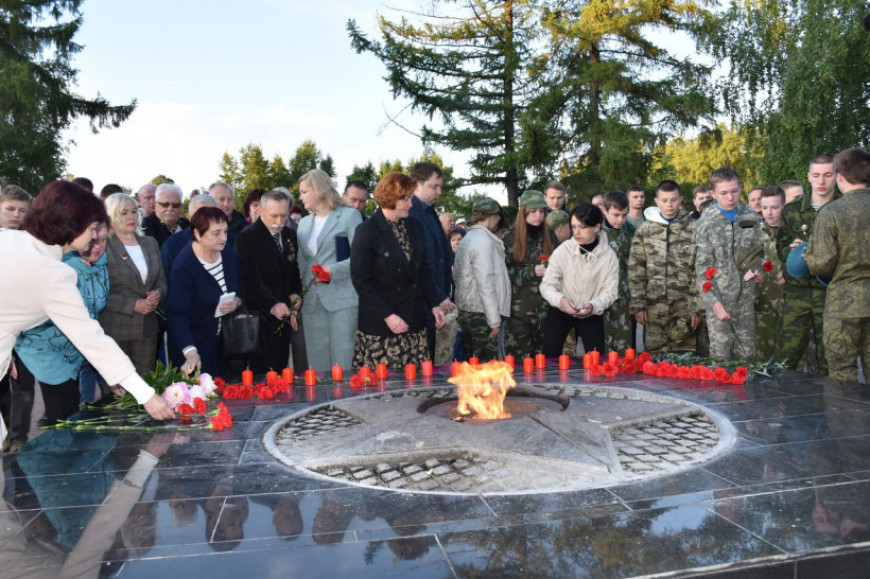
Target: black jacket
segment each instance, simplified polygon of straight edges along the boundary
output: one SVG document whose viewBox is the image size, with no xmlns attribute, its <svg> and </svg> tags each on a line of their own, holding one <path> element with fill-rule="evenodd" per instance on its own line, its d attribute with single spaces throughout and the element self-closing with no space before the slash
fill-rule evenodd
<svg viewBox="0 0 870 579">
<path fill-rule="evenodd" d="M 282 228 L 281 235 L 284 251 L 281 255 L 269 230 L 260 219 L 250 226 L 240 231 L 236 237 L 234 248 L 239 262 L 239 277 L 240 293 L 244 298 L 246 307 L 250 310 L 256 310 L 270 319 L 269 312 L 276 303 L 283 302 L 289 306 L 290 302 L 289 298 L 290 294 L 301 292 L 301 282 L 297 259 L 297 242 L 296 233 L 287 227 Z"/>
<path fill-rule="evenodd" d="M 162 248 L 163 245 L 173 233 L 161 222 L 155 213 L 142 220 L 142 225 L 145 235 L 152 237 L 156 239 L 159 247 Z M 178 221 L 178 226 L 179 230 L 189 228 L 189 220 L 181 216 Z"/>
<path fill-rule="evenodd" d="M 433 284 L 430 266 L 426 260 L 424 248 L 425 238 L 423 226 L 417 219 L 409 218 L 404 219 L 411 244 L 412 253 L 411 260 L 407 259 L 380 209 L 357 228 L 352 245 L 350 262 L 352 283 L 359 296 L 359 330 L 369 335 L 392 336 L 392 332 L 383 319 L 395 313 L 408 324 L 410 333 L 426 328 L 426 310 L 440 304 Z"/>
</svg>

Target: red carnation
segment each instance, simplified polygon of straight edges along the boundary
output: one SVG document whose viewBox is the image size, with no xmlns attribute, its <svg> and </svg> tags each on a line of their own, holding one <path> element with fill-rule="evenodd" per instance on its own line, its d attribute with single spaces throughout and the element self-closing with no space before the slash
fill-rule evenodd
<svg viewBox="0 0 870 579">
<path fill-rule="evenodd" d="M 656 374 L 657 369 L 657 365 L 650 361 L 645 361 L 642 366 L 642 372 L 645 374 Z"/>
<path fill-rule="evenodd" d="M 605 362 L 603 365 L 603 373 L 608 377 L 612 377 L 616 375 L 618 371 L 618 367 L 614 364 L 610 362 Z"/>
<path fill-rule="evenodd" d="M 678 377 L 681 379 L 690 379 L 694 377 L 691 368 L 684 366 L 680 366 L 678 370 Z"/>
<path fill-rule="evenodd" d="M 706 281 L 702 286 L 702 291 L 705 293 L 709 291 L 712 287 L 713 283 L 709 281 Z"/>
<path fill-rule="evenodd" d="M 763 263 L 762 267 L 765 272 L 769 272 L 773 271 L 775 266 L 774 265 L 772 261 L 768 260 Z"/>
<path fill-rule="evenodd" d="M 195 398 L 193 402 L 194 402 L 193 407 L 196 414 L 205 414 L 207 407 L 205 401 L 201 398 Z"/>
<path fill-rule="evenodd" d="M 721 367 L 717 367 L 713 372 L 713 378 L 717 381 L 723 383 L 730 383 L 731 379 L 730 374 L 725 369 Z"/>
<path fill-rule="evenodd" d="M 706 279 L 711 280 L 718 272 L 715 268 L 711 267 L 706 270 L 705 275 Z"/>
<path fill-rule="evenodd" d="M 325 270 L 321 265 L 316 264 L 311 267 L 313 273 L 316 277 L 318 282 L 325 283 L 329 283 L 331 280 L 331 274 Z"/>
<path fill-rule="evenodd" d="M 187 416 L 194 413 L 194 408 L 189 404 L 185 403 L 178 406 L 177 409 L 178 413 L 183 416 Z"/>
<path fill-rule="evenodd" d="M 648 362 L 652 362 L 652 356 L 649 352 L 645 351 L 640 353 L 637 357 L 637 364 L 641 366 Z"/>
<path fill-rule="evenodd" d="M 351 388 L 365 388 L 365 383 L 359 374 L 355 374 L 350 377 L 350 382 L 349 384 Z"/>
<path fill-rule="evenodd" d="M 538 256 L 538 262 L 542 265 L 548 265 L 549 260 L 548 256 L 542 254 Z"/>
</svg>

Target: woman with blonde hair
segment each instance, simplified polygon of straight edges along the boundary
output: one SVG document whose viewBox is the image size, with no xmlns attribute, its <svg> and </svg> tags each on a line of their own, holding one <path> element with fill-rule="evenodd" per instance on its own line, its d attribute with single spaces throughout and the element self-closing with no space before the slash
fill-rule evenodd
<svg viewBox="0 0 870 579">
<path fill-rule="evenodd" d="M 363 220 L 360 212 L 345 205 L 328 175 L 321 170 L 312 170 L 301 177 L 298 182 L 300 198 L 309 214 L 300 220 L 297 232 L 299 248 L 299 267 L 303 285 L 310 287 L 303 300 L 302 310 L 303 328 L 309 367 L 319 371 L 328 371 L 334 364 L 351 369 L 358 316 L 358 296 L 351 281 L 350 268 L 351 247 L 356 229 Z M 314 264 L 319 266 L 331 277 L 329 282 L 312 284 Z"/>
<path fill-rule="evenodd" d="M 100 317 L 100 322 L 107 334 L 114 339 L 125 353 L 130 357 L 139 373 L 148 373 L 155 369 L 159 336 L 159 326 L 156 311 L 162 299 L 167 294 L 167 284 L 163 270 L 160 251 L 156 239 L 143 235 L 138 204 L 128 194 L 114 193 L 106 199 L 106 208 L 109 218 L 109 236 L 106 253 L 110 284 L 106 307 Z"/>
<path fill-rule="evenodd" d="M 415 219 L 407 219 L 417 182 L 402 173 L 394 172 L 385 176 L 374 189 L 374 200 L 380 208 L 358 228 L 351 252 L 351 277 L 355 288 L 366 307 L 359 313 L 359 328 L 356 334 L 353 364 L 354 368 L 375 366 L 381 362 L 392 368 L 400 368 L 409 363 L 419 364 L 429 358 L 428 344 L 426 334 L 426 307 L 430 308 L 439 328 L 444 322 L 444 315 L 433 285 L 430 266 L 425 257 L 424 247 L 425 239 L 422 223 Z"/>
</svg>

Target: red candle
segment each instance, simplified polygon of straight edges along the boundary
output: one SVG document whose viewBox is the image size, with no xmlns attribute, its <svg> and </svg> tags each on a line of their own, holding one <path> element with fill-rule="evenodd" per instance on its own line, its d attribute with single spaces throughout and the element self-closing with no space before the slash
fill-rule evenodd
<svg viewBox="0 0 870 579">
<path fill-rule="evenodd" d="M 271 370 L 266 373 L 266 376 L 265 380 L 267 385 L 271 384 L 272 383 L 276 380 L 278 379 L 278 374 L 276 371 L 269 369 Z"/>
<path fill-rule="evenodd" d="M 415 364 L 407 364 L 405 367 L 405 375 L 407 380 L 415 380 L 417 373 L 417 368 Z"/>
<path fill-rule="evenodd" d="M 635 349 L 629 348 L 628 347 L 625 351 L 625 359 L 626 361 L 633 360 L 635 359 L 635 355 L 636 353 Z"/>
<path fill-rule="evenodd" d="M 459 371 L 459 369 L 461 366 L 461 362 L 455 361 L 454 360 L 451 364 L 451 377 L 455 377 Z"/>
<path fill-rule="evenodd" d="M 292 384 L 294 377 L 294 373 L 292 368 L 284 368 L 282 371 L 282 379 L 288 384 Z"/>
<path fill-rule="evenodd" d="M 558 363 L 560 370 L 566 370 L 570 369 L 570 356 L 563 354 L 559 356 Z"/>
<path fill-rule="evenodd" d="M 523 371 L 526 373 L 531 373 L 534 369 L 534 359 L 530 357 L 526 357 L 523 361 Z"/>
<path fill-rule="evenodd" d="M 510 365 L 512 371 L 515 367 L 515 357 L 509 354 L 504 357 L 504 362 Z"/>
<path fill-rule="evenodd" d="M 307 369 L 305 372 L 305 382 L 306 386 L 315 386 L 317 382 L 316 370 L 312 369 Z"/>
<path fill-rule="evenodd" d="M 250 369 L 246 369 L 242 371 L 242 386 L 253 386 L 253 373 Z"/>
<path fill-rule="evenodd" d="M 479 364 L 479 358 L 477 357 L 470 357 L 468 360 L 469 365 L 474 366 L 478 366 Z"/>
<path fill-rule="evenodd" d="M 432 361 L 428 360 L 424 360 L 421 365 L 421 375 L 424 377 L 431 377 L 433 374 L 433 365 Z"/>
<path fill-rule="evenodd" d="M 582 364 L 584 369 L 588 369 L 591 367 L 592 363 L 592 358 L 591 354 L 587 353 L 584 353 L 583 356 L 582 360 Z"/>
<path fill-rule="evenodd" d="M 618 364 L 619 362 L 619 353 L 615 351 L 610 351 L 608 354 L 608 362 L 612 363 L 613 364 Z"/>
<path fill-rule="evenodd" d="M 600 354 L 601 353 L 596 350 L 594 350 L 588 353 L 590 354 L 591 365 L 598 365 L 600 362 Z"/>
<path fill-rule="evenodd" d="M 540 353 L 535 356 L 535 367 L 539 369 L 541 369 L 545 368 L 546 364 L 546 357 L 544 354 Z"/>
<path fill-rule="evenodd" d="M 361 378 L 365 381 L 367 379 L 371 380 L 372 378 L 372 373 L 371 368 L 367 367 L 361 367 L 359 370 L 359 374 Z"/>
<path fill-rule="evenodd" d="M 376 367 L 376 377 L 379 379 L 387 379 L 387 368 L 386 364 L 380 363 Z"/>
<path fill-rule="evenodd" d="M 307 402 L 314 402 L 317 398 L 317 391 L 315 386 L 311 385 L 306 385 L 305 392 L 305 398 Z"/>
<path fill-rule="evenodd" d="M 334 365 L 331 370 L 332 378 L 333 382 L 343 382 L 343 370 L 342 366 L 338 365 Z"/>
</svg>

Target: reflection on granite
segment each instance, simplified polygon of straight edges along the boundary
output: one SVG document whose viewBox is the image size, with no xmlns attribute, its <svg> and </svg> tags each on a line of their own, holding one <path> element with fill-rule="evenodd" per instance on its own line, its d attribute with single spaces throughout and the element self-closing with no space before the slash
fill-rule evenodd
<svg viewBox="0 0 870 579">
<path fill-rule="evenodd" d="M 320 402 L 360 395 L 345 386 L 296 387 L 293 394 L 259 406 L 249 401 L 230 401 L 235 423 L 231 431 L 185 435 L 118 435 L 49 431 L 27 444 L 20 454 L 3 456 L 0 510 L 0 577 L 153 577 L 157 576 L 464 577 L 624 577 L 661 574 L 727 577 L 866 577 L 870 555 L 870 400 L 867 389 L 788 372 L 770 381 L 732 388 L 687 381 L 633 376 L 594 382 L 675 396 L 711 408 L 731 420 L 740 439 L 729 453 L 689 470 L 628 484 L 570 492 L 489 496 L 418 494 L 356 487 L 334 480 L 307 478 L 277 463 L 263 450 L 260 437 L 272 421 Z M 582 372 L 548 372 L 525 381 L 583 382 Z M 425 388 L 421 381 L 411 384 L 393 378 L 379 389 Z M 145 449 L 158 459 L 156 465 L 142 458 Z M 129 485 L 136 472 L 144 483 Z M 443 374 L 432 382 L 443 386 Z"/>
</svg>

